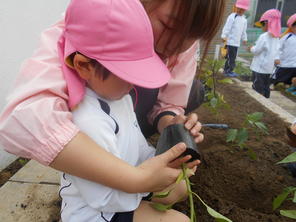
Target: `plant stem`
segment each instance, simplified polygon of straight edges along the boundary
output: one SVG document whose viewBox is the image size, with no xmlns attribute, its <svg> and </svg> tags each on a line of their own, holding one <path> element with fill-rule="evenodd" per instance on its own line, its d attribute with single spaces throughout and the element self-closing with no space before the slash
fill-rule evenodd
<svg viewBox="0 0 296 222">
<path fill-rule="evenodd" d="M 183 163 L 182 168 L 182 169 L 184 177 L 186 184 L 188 194 L 189 198 L 190 208 L 190 222 L 196 222 L 197 220 L 196 221 L 196 216 L 194 206 L 193 196 L 192 193 L 190 181 L 187 175 L 186 171 L 186 167 Z"/>
</svg>

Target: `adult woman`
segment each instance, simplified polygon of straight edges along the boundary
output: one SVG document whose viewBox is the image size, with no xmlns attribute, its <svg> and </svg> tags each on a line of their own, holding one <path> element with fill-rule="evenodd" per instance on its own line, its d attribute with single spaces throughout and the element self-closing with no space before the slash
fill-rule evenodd
<svg viewBox="0 0 296 222">
<path fill-rule="evenodd" d="M 0 117 L 0 141 L 7 151 L 20 156 L 34 159 L 45 165 L 49 165 L 54 168 L 98 183 L 106 176 L 114 177 L 123 172 L 118 172 L 111 175 L 104 175 L 104 167 L 112 167 L 113 156 L 106 152 L 78 129 L 72 122 L 67 102 L 69 98 L 67 87 L 60 69 L 56 46 L 65 23 L 61 21 L 44 32 L 41 37 L 41 44 L 33 56 L 24 63 L 16 83 L 14 92 L 10 95 L 8 105 Z M 170 57 L 168 64 L 173 67 L 172 73 L 176 82 L 180 82 L 185 75 L 178 75 L 184 72 L 184 68 L 178 69 L 182 64 L 185 68 L 194 67 L 194 73 L 190 73 L 187 82 L 192 83 L 195 72 L 195 64 L 192 57 L 190 61 L 178 60 L 178 54 L 186 50 L 192 45 L 189 52 L 196 51 L 193 44 L 198 38 L 207 41 L 207 47 L 217 30 L 224 7 L 224 0 L 195 0 L 187 1 L 167 0 L 163 1 L 152 0 L 143 2 L 150 17 L 154 32 L 156 50 L 164 57 Z M 182 115 L 175 116 L 175 114 L 182 114 L 182 110 L 178 113 L 165 113 L 157 123 L 157 127 L 159 131 L 169 124 L 176 122 L 186 122 L 186 126 L 196 138 L 196 142 L 202 141 L 203 137 L 199 132 L 200 126 L 196 115 L 191 115 L 188 119 Z M 168 182 L 161 187 L 156 187 L 157 182 L 152 180 L 150 184 L 145 184 L 151 190 L 159 190 L 174 182 L 175 173 Z M 106 185 L 129 192 L 128 180 L 125 184 L 111 184 L 106 181 Z M 166 90 L 170 88 L 170 83 L 163 90 L 163 95 L 167 95 Z M 190 91 L 181 84 L 187 97 Z M 173 104 L 174 109 L 183 108 L 178 104 Z M 139 187 L 139 193 L 149 189 Z M 171 102 L 161 101 L 166 105 Z M 104 163 L 100 162 L 103 156 Z M 96 163 L 90 166 L 89 162 Z M 138 176 L 139 172 L 134 173 Z"/>
</svg>

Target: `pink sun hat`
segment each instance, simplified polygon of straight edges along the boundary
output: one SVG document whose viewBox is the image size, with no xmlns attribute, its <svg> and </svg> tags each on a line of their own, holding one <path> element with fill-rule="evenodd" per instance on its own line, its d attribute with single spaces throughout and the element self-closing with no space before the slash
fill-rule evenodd
<svg viewBox="0 0 296 222">
<path fill-rule="evenodd" d="M 238 9 L 239 8 L 243 9 L 248 10 L 250 5 L 250 0 L 237 0 L 235 5 Z"/>
<path fill-rule="evenodd" d="M 75 52 L 79 52 L 88 57 L 96 60 L 115 75 L 124 80 L 135 85 L 147 88 L 158 88 L 166 84 L 170 78 L 170 72 L 154 50 L 153 34 L 150 21 L 142 5 L 139 0 L 72 0 L 66 11 L 65 24 L 65 28 L 58 43 L 58 50 L 64 76 L 67 83 L 69 98 L 68 104 L 71 109 L 83 99 L 85 91 L 85 82 L 77 75 L 76 71 L 66 64 L 67 57 Z"/>
<path fill-rule="evenodd" d="M 262 16 L 261 15 L 260 22 L 265 21 L 269 22 L 268 23 L 268 32 L 272 34 L 275 37 L 280 37 L 281 33 L 281 13 L 279 10 L 275 9 L 269 9 L 271 10 L 267 10 Z"/>
<path fill-rule="evenodd" d="M 288 19 L 287 24 L 287 25 L 290 29 L 292 26 L 296 21 L 296 13 L 294 14 Z"/>
</svg>

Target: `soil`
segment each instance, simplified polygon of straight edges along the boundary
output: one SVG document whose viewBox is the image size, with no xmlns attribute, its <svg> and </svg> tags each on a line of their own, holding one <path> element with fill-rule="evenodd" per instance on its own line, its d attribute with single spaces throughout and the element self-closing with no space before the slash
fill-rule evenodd
<svg viewBox="0 0 296 222">
<path fill-rule="evenodd" d="M 0 173 L 0 187 L 6 183 L 10 178 L 11 177 L 21 168 L 30 160 L 23 158 L 19 158 L 13 162 L 3 170 Z"/>
<path fill-rule="evenodd" d="M 224 94 L 226 102 L 231 105 L 231 110 L 221 110 L 218 116 L 212 115 L 207 108 L 202 107 L 195 111 L 199 116 L 200 121 L 204 123 L 222 123 L 227 124 L 232 128 L 240 128 L 240 124 L 244 121 L 245 115 L 255 112 L 264 112 L 263 121 L 269 129 L 269 135 L 264 136 L 258 140 L 256 136 L 250 133 L 247 146 L 252 148 L 257 154 L 257 160 L 253 160 L 248 156 L 247 151 L 226 143 L 226 130 L 209 129 L 203 128 L 205 139 L 199 146 L 203 157 L 202 162 L 196 174 L 189 179 L 194 183 L 193 191 L 199 194 L 206 203 L 210 206 L 235 222 L 288 222 L 293 220 L 284 217 L 279 214 L 279 210 L 275 211 L 272 210 L 272 199 L 282 192 L 285 187 L 291 186 L 295 185 L 296 179 L 292 177 L 289 171 L 281 165 L 275 164 L 291 153 L 291 149 L 286 143 L 286 128 L 288 124 L 283 122 L 280 118 L 266 109 L 259 103 L 250 97 L 238 87 L 234 85 L 222 85 L 218 87 L 218 91 Z M 196 201 L 198 221 L 207 222 L 215 221 L 207 213 L 204 207 Z M 186 202 L 176 205 L 176 209 L 188 214 L 188 206 Z M 280 209 L 295 209 L 296 205 L 291 203 L 291 201 L 286 201 Z"/>
</svg>

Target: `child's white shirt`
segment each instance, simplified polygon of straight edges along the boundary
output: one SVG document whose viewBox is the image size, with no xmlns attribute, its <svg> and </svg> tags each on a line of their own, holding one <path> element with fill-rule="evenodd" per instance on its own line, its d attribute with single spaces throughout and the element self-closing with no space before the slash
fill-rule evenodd
<svg viewBox="0 0 296 222">
<path fill-rule="evenodd" d="M 250 69 L 258 73 L 268 74 L 272 74 L 275 67 L 274 66 L 274 61 L 278 52 L 279 44 L 279 38 L 276 38 L 272 37 L 270 33 L 266 32 L 262 34 L 261 34 L 253 47 L 251 47 L 251 51 L 254 55 Z"/>
<path fill-rule="evenodd" d="M 140 129 L 133 108 L 133 104 L 130 96 L 126 95 L 122 99 L 114 101 L 108 101 L 98 97 L 96 93 L 87 88 L 85 97 L 81 104 L 73 112 L 73 121 L 80 129 L 83 132 L 89 136 L 99 145 L 119 158 L 134 166 L 138 165 L 145 160 L 155 155 L 155 149 L 149 146 Z M 63 174 L 61 181 L 61 189 L 60 193 L 62 198 L 61 214 L 63 222 L 103 222 L 110 221 L 115 212 L 122 212 L 133 211 L 138 207 L 142 197 L 149 195 L 141 193 L 132 194 L 117 190 L 77 177 L 67 174 Z"/>
<path fill-rule="evenodd" d="M 247 41 L 247 32 L 246 34 L 247 26 L 247 20 L 243 14 L 242 16 L 235 14 L 237 13 L 233 13 L 229 15 L 223 28 L 221 38 L 227 38 L 227 45 L 238 47 L 240 46 L 241 41 Z"/>
<path fill-rule="evenodd" d="M 279 66 L 285 68 L 296 68 L 296 34 L 292 33 L 288 33 L 280 39 L 279 53 L 277 54 L 276 59 L 279 59 L 281 63 L 280 64 Z"/>
</svg>

